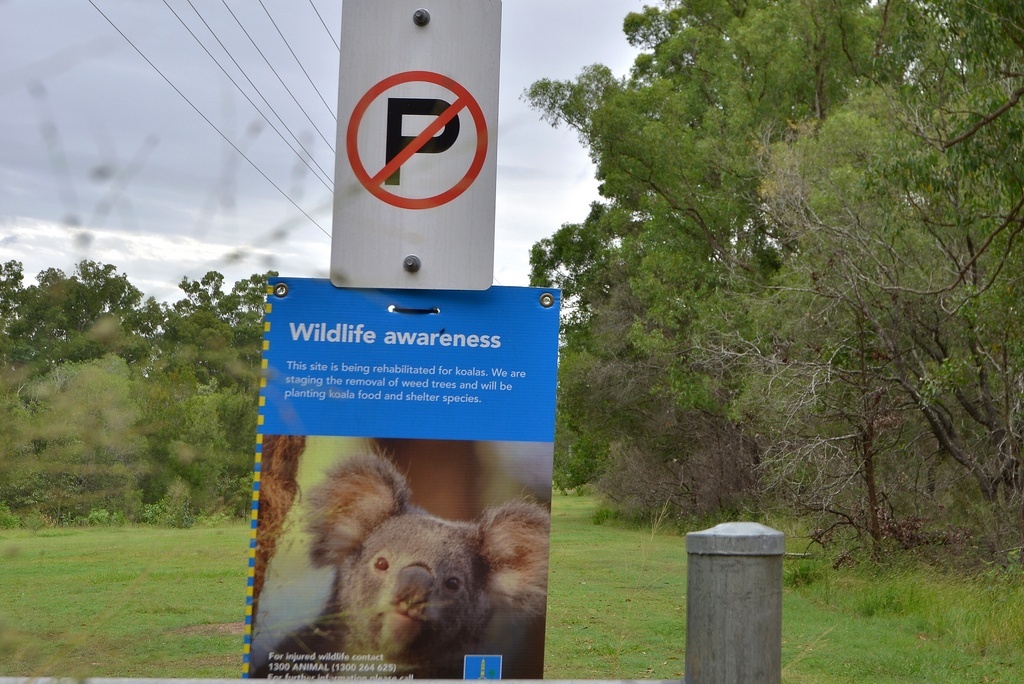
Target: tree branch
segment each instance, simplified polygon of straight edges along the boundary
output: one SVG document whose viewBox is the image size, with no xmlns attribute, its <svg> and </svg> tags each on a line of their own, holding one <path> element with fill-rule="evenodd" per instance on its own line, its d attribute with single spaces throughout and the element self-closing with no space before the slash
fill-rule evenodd
<svg viewBox="0 0 1024 684">
<path fill-rule="evenodd" d="M 966 131 L 957 137 L 947 141 L 942 144 L 942 149 L 947 150 L 956 145 L 967 140 L 972 137 L 979 131 L 1017 104 L 1024 95 L 1024 86 L 1014 91 L 1007 102 L 1001 106 L 992 113 L 983 117 L 970 128 Z"/>
</svg>

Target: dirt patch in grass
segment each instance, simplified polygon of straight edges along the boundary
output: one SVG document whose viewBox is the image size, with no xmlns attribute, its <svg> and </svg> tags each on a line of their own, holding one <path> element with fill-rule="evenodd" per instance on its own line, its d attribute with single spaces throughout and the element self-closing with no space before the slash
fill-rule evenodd
<svg viewBox="0 0 1024 684">
<path fill-rule="evenodd" d="M 227 623 L 197 625 L 171 630 L 173 634 L 210 636 L 223 635 L 241 636 L 244 632 L 244 622 L 231 622 Z"/>
<path fill-rule="evenodd" d="M 191 659 L 191 664 L 197 668 L 219 667 L 230 668 L 235 668 L 241 663 L 242 659 L 241 650 L 238 654 L 215 656 L 208 656 Z"/>
</svg>

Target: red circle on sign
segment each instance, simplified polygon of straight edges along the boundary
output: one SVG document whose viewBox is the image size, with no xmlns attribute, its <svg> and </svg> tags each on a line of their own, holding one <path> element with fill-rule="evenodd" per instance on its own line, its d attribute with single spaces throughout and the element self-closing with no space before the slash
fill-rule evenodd
<svg viewBox="0 0 1024 684">
<path fill-rule="evenodd" d="M 359 100 L 354 109 L 347 129 L 346 140 L 347 155 L 355 176 L 368 191 L 382 201 L 397 207 L 407 209 L 429 209 L 448 203 L 463 193 L 475 180 L 483 167 L 487 150 L 487 128 L 482 109 L 467 89 L 453 79 L 434 72 L 424 71 L 407 71 L 387 77 L 375 85 Z M 464 108 L 469 110 L 476 125 L 477 143 L 474 158 L 465 175 L 451 188 L 434 196 L 423 198 L 408 198 L 400 196 L 383 189 L 383 183 L 393 170 L 386 167 L 373 176 L 369 174 L 359 157 L 357 142 L 358 127 L 367 109 L 376 98 L 394 86 L 415 81 L 433 83 L 447 89 L 456 95 L 456 101 L 448 108 L 455 111 L 448 119 L 453 118 Z M 421 147 L 413 142 L 390 165 L 399 166 Z"/>
</svg>

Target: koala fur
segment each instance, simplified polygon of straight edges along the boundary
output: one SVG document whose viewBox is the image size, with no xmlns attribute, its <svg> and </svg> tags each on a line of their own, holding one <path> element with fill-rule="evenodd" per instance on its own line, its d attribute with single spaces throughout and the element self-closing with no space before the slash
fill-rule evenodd
<svg viewBox="0 0 1024 684">
<path fill-rule="evenodd" d="M 330 599 L 315 623 L 286 638 L 274 650 L 280 652 L 342 652 L 383 656 L 384 662 L 396 665 L 396 674 L 432 678 L 462 678 L 463 656 L 479 646 L 496 611 L 520 619 L 544 615 L 546 605 L 549 513 L 535 503 L 513 502 L 489 509 L 474 521 L 451 521 L 429 514 L 410 503 L 411 492 L 404 478 L 391 463 L 375 455 L 359 455 L 337 466 L 311 495 L 310 504 L 316 513 L 308 528 L 312 536 L 310 555 L 313 565 L 335 569 Z"/>
</svg>

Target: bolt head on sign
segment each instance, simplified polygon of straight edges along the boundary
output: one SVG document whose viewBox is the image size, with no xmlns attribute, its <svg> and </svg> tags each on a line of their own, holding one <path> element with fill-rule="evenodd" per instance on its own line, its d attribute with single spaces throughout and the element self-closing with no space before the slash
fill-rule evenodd
<svg viewBox="0 0 1024 684">
<path fill-rule="evenodd" d="M 501 0 L 344 0 L 342 16 L 331 280 L 338 287 L 479 290 L 489 288 L 493 280 L 497 113 Z M 412 257 L 419 268 L 407 268 Z"/>
</svg>

